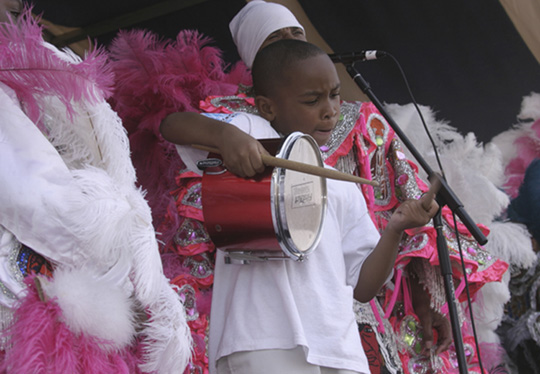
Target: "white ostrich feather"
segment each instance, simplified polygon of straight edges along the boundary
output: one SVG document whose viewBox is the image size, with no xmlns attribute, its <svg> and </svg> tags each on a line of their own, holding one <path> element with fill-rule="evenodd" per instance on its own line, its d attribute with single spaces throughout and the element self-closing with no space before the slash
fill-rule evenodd
<svg viewBox="0 0 540 374">
<path fill-rule="evenodd" d="M 186 367 L 192 354 L 192 343 L 191 332 L 186 322 L 184 310 L 178 295 L 169 284 L 167 280 L 163 278 L 162 287 L 155 300 L 148 308 L 151 316 L 151 320 L 147 324 L 144 331 L 145 337 L 143 342 L 144 356 L 144 362 L 140 366 L 141 370 L 148 372 L 156 372 L 160 374 L 178 374 Z"/>
<path fill-rule="evenodd" d="M 534 265 L 536 259 L 536 255 L 533 249 L 530 235 L 526 227 L 522 224 L 507 222 L 494 222 L 488 226 L 491 231 L 486 249 L 506 262 L 520 268 L 528 268 Z"/>
<path fill-rule="evenodd" d="M 473 314 L 475 318 L 475 325 L 479 341 L 486 343 L 500 343 L 500 340 L 495 331 L 504 317 L 504 305 L 510 298 L 510 293 L 507 285 L 503 282 L 491 282 L 483 286 L 476 295 L 476 300 L 473 304 Z"/>
<path fill-rule="evenodd" d="M 540 93 L 531 92 L 530 95 L 524 97 L 522 101 L 520 114 L 517 117 L 523 120 L 535 120 L 540 118 Z"/>
<path fill-rule="evenodd" d="M 465 209 L 476 223 L 488 224 L 504 210 L 509 202 L 507 195 L 498 189 L 497 185 L 503 178 L 503 167 L 501 161 L 501 155 L 497 147 L 491 146 L 485 147 L 477 141 L 472 132 L 464 136 L 446 122 L 436 120 L 434 112 L 428 107 L 420 106 L 424 118 L 437 148 L 447 181 L 458 198 L 463 204 Z M 439 170 L 436 160 L 435 153 L 414 106 L 410 104 L 402 106 L 396 104 L 386 105 L 389 112 L 433 170 Z M 427 179 L 426 173 L 421 169 L 420 174 L 423 180 Z M 408 155 L 412 159 L 409 150 L 404 150 Z"/>
<path fill-rule="evenodd" d="M 71 186 L 69 196 L 50 196 L 43 199 L 43 206 L 51 205 L 52 199 L 61 200 L 63 204 L 56 204 L 56 218 L 75 239 L 68 242 L 73 247 L 71 256 L 62 256 L 51 253 L 44 254 L 56 264 L 53 282 L 45 285 L 47 296 L 58 298 L 66 321 L 74 332 L 84 332 L 112 341 L 112 348 L 119 348 L 132 342 L 136 336 L 133 313 L 133 303 L 141 307 L 151 316 L 141 333 L 146 343 L 145 361 L 142 366 L 149 368 L 148 372 L 169 373 L 182 373 L 190 357 L 191 335 L 185 318 L 183 305 L 163 274 L 149 207 L 142 191 L 135 187 L 135 172 L 130 159 L 129 142 L 119 118 L 104 100 L 110 87 L 107 74 L 98 74 L 104 67 L 104 58 L 94 59 L 82 70 L 58 61 L 39 42 L 35 52 L 29 55 L 40 68 L 24 73 L 22 68 L 15 79 L 32 100 L 24 103 L 45 135 L 56 149 L 71 173 L 60 182 Z M 77 65 L 78 59 L 72 55 L 57 53 L 60 57 Z M 68 79 L 75 69 L 76 79 Z M 41 35 L 41 30 L 34 29 L 35 36 Z M 16 53 L 14 59 L 27 54 Z M 92 79 L 87 79 L 86 72 L 90 72 Z M 39 74 L 40 78 L 32 81 Z"/>
<path fill-rule="evenodd" d="M 105 340 L 103 349 L 121 349 L 133 343 L 135 333 L 134 312 L 132 308 L 132 302 L 120 283 L 111 282 L 110 275 L 95 274 L 90 266 L 77 269 L 62 267 L 55 269 L 54 277 L 50 282 L 46 281 L 42 282 L 43 288 L 48 298 L 55 298 L 62 311 L 63 320 L 75 334 L 84 333 Z M 125 272 L 124 268 L 116 271 Z M 125 264 L 118 265 L 125 268 Z"/>
<path fill-rule="evenodd" d="M 497 135 L 492 139 L 490 143 L 498 147 L 502 155 L 503 155 L 502 160 L 503 166 L 506 167 L 510 161 L 515 158 L 518 154 L 516 146 L 514 143 L 518 138 L 525 136 L 536 138 L 536 136 L 531 129 L 533 122 L 524 122 L 513 126 L 507 130 Z"/>
<path fill-rule="evenodd" d="M 514 142 L 521 137 L 528 137 L 532 139 L 538 139 L 538 135 L 530 128 L 536 120 L 540 119 L 540 93 L 536 93 L 532 92 L 529 96 L 525 96 L 522 101 L 520 114 L 518 116 L 518 122 L 509 127 L 509 129 L 495 136 L 491 141 L 495 145 L 500 149 L 503 156 L 503 166 L 506 167 L 511 160 L 518 156 L 518 150 Z M 540 153 L 540 142 L 538 145 L 538 153 Z"/>
</svg>

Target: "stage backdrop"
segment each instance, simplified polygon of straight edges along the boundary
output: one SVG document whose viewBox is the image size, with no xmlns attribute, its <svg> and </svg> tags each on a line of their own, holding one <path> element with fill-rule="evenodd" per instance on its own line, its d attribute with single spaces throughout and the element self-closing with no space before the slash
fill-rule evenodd
<svg viewBox="0 0 540 374">
<path fill-rule="evenodd" d="M 516 123 L 522 97 L 534 91 L 540 93 L 540 65 L 528 48 L 501 4 L 495 0 L 461 0 L 443 1 L 421 0 L 298 0 L 319 33 L 335 52 L 349 52 L 369 49 L 382 50 L 392 54 L 400 62 L 418 103 L 432 107 L 438 112 L 438 119 L 446 119 L 463 133 L 474 131 L 478 139 L 485 142 Z M 181 10 L 132 25 L 127 28 L 149 29 L 167 38 L 174 38 L 180 29 L 197 29 L 214 39 L 217 46 L 223 49 L 226 60 L 232 63 L 239 59 L 228 31 L 228 22 L 243 5 L 245 0 L 178 1 L 191 6 Z M 57 24 L 75 27 L 86 27 L 160 2 L 148 0 L 95 0 L 91 2 L 78 2 L 70 0 L 35 0 L 35 10 L 45 18 Z M 356 68 L 370 84 L 374 92 L 382 102 L 405 104 L 411 101 L 397 66 L 389 58 L 356 64 Z M 116 30 L 95 37 L 100 44 L 107 45 L 116 34 Z M 513 0 L 503 0 L 514 13 L 526 12 Z M 525 24 L 524 29 L 530 39 L 540 38 Z M 519 0 L 527 2 L 534 11 L 536 0 Z"/>
</svg>

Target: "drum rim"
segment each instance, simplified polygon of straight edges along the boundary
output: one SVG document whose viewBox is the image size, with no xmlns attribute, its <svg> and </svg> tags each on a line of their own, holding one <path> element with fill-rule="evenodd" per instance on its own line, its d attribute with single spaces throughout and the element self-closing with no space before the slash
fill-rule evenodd
<svg viewBox="0 0 540 374">
<path fill-rule="evenodd" d="M 304 251 L 299 250 L 293 241 L 288 225 L 287 220 L 283 213 L 282 208 L 284 205 L 284 196 L 279 196 L 278 192 L 283 186 L 286 169 L 277 167 L 272 171 L 271 186 L 271 206 L 272 220 L 278 243 L 284 253 L 289 257 L 298 261 L 304 261 L 308 255 L 313 252 L 320 242 L 322 235 L 322 229 L 326 215 L 327 205 L 327 187 L 326 178 L 322 177 L 322 183 L 321 187 L 322 193 L 322 204 L 321 219 L 316 238 L 308 249 Z M 315 152 L 317 158 L 318 166 L 324 167 L 324 161 L 318 145 L 314 138 L 310 135 L 299 132 L 294 132 L 285 138 L 276 156 L 279 158 L 287 158 L 289 155 L 294 144 L 298 139 L 303 138 L 307 140 L 312 146 Z"/>
</svg>

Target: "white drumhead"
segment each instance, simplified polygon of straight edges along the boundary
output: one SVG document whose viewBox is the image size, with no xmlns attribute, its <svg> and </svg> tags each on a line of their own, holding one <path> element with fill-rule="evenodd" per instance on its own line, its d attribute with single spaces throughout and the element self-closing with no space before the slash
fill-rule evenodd
<svg viewBox="0 0 540 374">
<path fill-rule="evenodd" d="M 279 242 L 285 253 L 296 259 L 302 259 L 316 247 L 320 239 L 326 208 L 326 178 L 286 169 L 276 168 L 275 172 L 278 179 L 273 190 L 275 201 L 274 207 L 277 219 L 274 223 Z M 312 165 L 323 166 L 322 158 L 317 143 L 311 136 L 300 133 L 292 133 L 286 140 L 277 156 L 283 158 Z"/>
</svg>

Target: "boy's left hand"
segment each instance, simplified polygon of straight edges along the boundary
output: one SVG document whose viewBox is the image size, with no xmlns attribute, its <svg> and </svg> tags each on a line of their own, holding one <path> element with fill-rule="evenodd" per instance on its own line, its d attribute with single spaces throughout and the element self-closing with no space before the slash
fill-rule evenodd
<svg viewBox="0 0 540 374">
<path fill-rule="evenodd" d="M 418 200 L 412 199 L 407 200 L 400 205 L 393 214 L 388 224 L 397 231 L 401 231 L 412 228 L 426 225 L 437 212 L 439 208 L 438 204 L 435 200 L 436 195 L 441 185 L 441 183 L 438 176 L 432 179 L 432 183 L 428 191 Z"/>
</svg>

